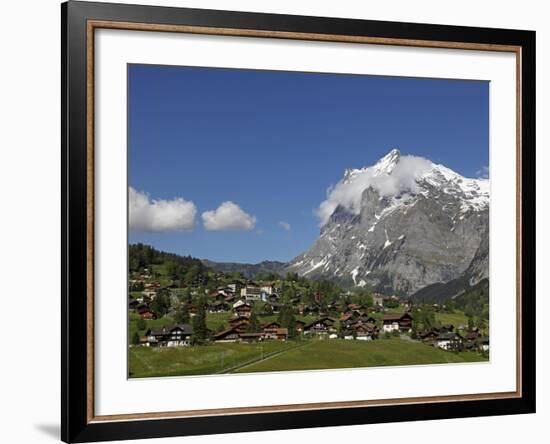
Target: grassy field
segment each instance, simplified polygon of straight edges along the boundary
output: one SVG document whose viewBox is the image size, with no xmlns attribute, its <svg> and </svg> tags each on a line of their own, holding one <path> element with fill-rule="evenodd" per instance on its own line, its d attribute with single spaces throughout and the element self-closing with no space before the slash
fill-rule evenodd
<svg viewBox="0 0 550 444">
<path fill-rule="evenodd" d="M 212 374 L 230 369 L 237 373 L 322 369 L 333 368 L 355 368 L 381 366 L 427 364 L 473 362 L 486 360 L 480 355 L 472 352 L 453 353 L 434 348 L 417 342 L 407 341 L 396 338 L 371 342 L 339 340 L 277 341 L 270 341 L 259 343 L 219 343 L 203 346 L 180 348 L 160 348 L 130 347 L 129 353 L 130 377 L 140 378 L 145 377 L 196 375 Z M 270 357 L 269 353 L 281 352 Z M 247 365 L 246 363 L 257 360 Z"/>
<path fill-rule="evenodd" d="M 259 343 L 217 343 L 210 345 L 191 347 L 158 348 L 138 347 L 130 347 L 129 352 L 129 359 L 130 377 L 139 378 L 144 377 L 167 376 L 197 375 L 212 374 L 256 358 L 260 359 L 267 354 L 296 346 L 294 342 L 271 341 Z"/>
<path fill-rule="evenodd" d="M 381 340 L 369 342 L 338 340 L 310 340 L 307 345 L 247 366 L 236 371 L 242 373 L 276 371 L 303 370 L 384 366 L 426 364 L 474 362 L 486 360 L 480 355 L 472 352 L 465 352 L 455 353 L 437 349 L 421 343 L 403 340 L 398 339 Z"/>
<path fill-rule="evenodd" d="M 456 330 L 460 326 L 468 326 L 468 319 L 463 312 L 459 311 L 455 311 L 454 313 L 436 313 L 435 316 L 436 320 L 442 324 L 453 324 Z"/>
</svg>

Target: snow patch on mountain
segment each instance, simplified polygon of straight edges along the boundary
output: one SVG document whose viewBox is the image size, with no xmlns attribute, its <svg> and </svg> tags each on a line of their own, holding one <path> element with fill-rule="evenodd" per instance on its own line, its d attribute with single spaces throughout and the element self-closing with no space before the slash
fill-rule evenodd
<svg viewBox="0 0 550 444">
<path fill-rule="evenodd" d="M 320 237 L 310 249 L 289 263 L 286 269 L 313 278 L 346 280 L 353 286 L 367 285 L 389 292 L 397 291 L 408 294 L 434 282 L 446 282 L 464 273 L 475 255 L 485 259 L 485 247 L 480 245 L 483 235 L 487 231 L 490 188 L 490 180 L 466 178 L 446 167 L 417 156 L 403 156 L 395 148 L 372 166 L 346 170 L 342 179 L 327 190 L 327 197 L 317 211 L 321 227 Z M 485 260 L 478 260 L 474 275 L 483 276 L 487 274 Z"/>
</svg>

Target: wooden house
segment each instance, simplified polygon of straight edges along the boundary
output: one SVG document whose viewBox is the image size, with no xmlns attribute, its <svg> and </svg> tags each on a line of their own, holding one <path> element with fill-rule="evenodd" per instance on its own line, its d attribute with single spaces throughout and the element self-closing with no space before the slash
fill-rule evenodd
<svg viewBox="0 0 550 444">
<path fill-rule="evenodd" d="M 149 346 L 170 347 L 183 346 L 187 346 L 190 344 L 190 340 L 193 333 L 192 327 L 188 324 L 178 324 L 180 325 L 164 326 L 159 329 L 150 329 L 146 331 L 145 335 Z"/>
<path fill-rule="evenodd" d="M 336 331 L 334 327 L 334 321 L 330 318 L 324 317 L 316 320 L 308 324 L 303 327 L 304 334 L 319 335 L 323 335 L 334 332 Z"/>
<path fill-rule="evenodd" d="M 408 313 L 404 313 L 402 314 L 387 314 L 382 317 L 383 325 L 383 332 L 406 331 L 410 331 L 412 328 L 412 316 Z"/>
<path fill-rule="evenodd" d="M 485 336 L 480 336 L 477 340 L 476 342 L 480 351 L 488 352 L 489 350 L 489 337 Z"/>
<path fill-rule="evenodd" d="M 235 328 L 239 330 L 239 331 L 243 331 L 247 328 L 250 323 L 250 319 L 249 316 L 236 316 L 232 318 L 229 321 L 230 328 Z"/>
<path fill-rule="evenodd" d="M 296 324 L 295 325 L 296 331 L 302 333 L 305 325 L 307 324 L 304 321 L 300 320 L 296 320 Z"/>
<path fill-rule="evenodd" d="M 233 327 L 229 328 L 213 335 L 213 339 L 214 341 L 223 342 L 235 342 L 239 340 L 240 338 L 238 329 Z"/>
<path fill-rule="evenodd" d="M 246 342 L 252 342 L 259 341 L 263 340 L 264 336 L 264 332 L 239 332 L 239 340 Z"/>
<path fill-rule="evenodd" d="M 463 339 L 458 333 L 452 332 L 445 332 L 439 334 L 435 340 L 434 345 L 439 348 L 446 350 L 450 350 L 455 351 L 461 350 L 463 347 Z"/>
<path fill-rule="evenodd" d="M 138 314 L 142 320 L 152 320 L 156 319 L 156 315 L 147 307 L 142 307 L 137 309 Z"/>
<path fill-rule="evenodd" d="M 208 305 L 208 311 L 211 313 L 216 313 L 225 312 L 229 311 L 229 304 L 223 300 L 219 301 L 216 301 L 209 304 Z"/>
<path fill-rule="evenodd" d="M 252 308 L 252 304 L 248 302 L 242 301 L 238 301 L 233 305 L 233 309 L 236 316 L 240 316 L 249 317 L 251 316 Z"/>
</svg>

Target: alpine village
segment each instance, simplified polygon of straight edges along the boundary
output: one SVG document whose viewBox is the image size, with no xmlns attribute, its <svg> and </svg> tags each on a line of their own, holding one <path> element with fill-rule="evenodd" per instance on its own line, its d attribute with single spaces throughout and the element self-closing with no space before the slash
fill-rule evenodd
<svg viewBox="0 0 550 444">
<path fill-rule="evenodd" d="M 292 272 L 280 273 L 267 269 L 233 271 L 221 270 L 198 259 L 162 252 L 143 244 L 129 245 L 128 307 L 129 311 L 129 376 L 133 378 L 143 377 L 324 369 L 396 365 L 437 364 L 486 361 L 489 357 L 488 284 L 486 280 L 458 297 L 442 302 L 434 302 L 428 298 L 412 298 L 405 294 L 381 294 L 366 286 L 345 288 L 330 280 L 311 280 Z"/>
</svg>

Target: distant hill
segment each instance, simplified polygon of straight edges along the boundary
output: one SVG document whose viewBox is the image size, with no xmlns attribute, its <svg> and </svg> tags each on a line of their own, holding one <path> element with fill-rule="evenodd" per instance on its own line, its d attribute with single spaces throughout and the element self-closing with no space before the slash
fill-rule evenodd
<svg viewBox="0 0 550 444">
<path fill-rule="evenodd" d="M 275 261 L 265 261 L 255 264 L 228 262 L 216 262 L 205 259 L 201 260 L 205 266 L 219 272 L 228 273 L 241 272 L 245 278 L 253 279 L 260 273 L 275 273 L 284 276 L 286 263 Z"/>
<path fill-rule="evenodd" d="M 411 299 L 416 302 L 423 302 L 442 303 L 450 299 L 454 299 L 457 301 L 465 299 L 472 294 L 478 294 L 482 296 L 488 295 L 488 290 L 489 284 L 488 279 L 484 279 L 475 285 L 471 286 L 468 284 L 468 276 L 464 275 L 447 283 L 436 283 L 423 288 L 411 296 Z"/>
</svg>

